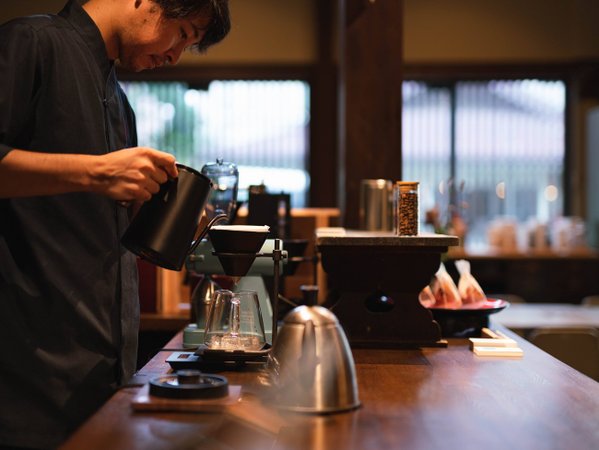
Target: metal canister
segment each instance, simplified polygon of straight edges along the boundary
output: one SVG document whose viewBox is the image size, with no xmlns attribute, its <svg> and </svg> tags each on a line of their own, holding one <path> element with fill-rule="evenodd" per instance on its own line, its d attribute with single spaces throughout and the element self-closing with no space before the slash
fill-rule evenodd
<svg viewBox="0 0 599 450">
<path fill-rule="evenodd" d="M 393 185 L 392 181 L 383 179 L 366 179 L 361 180 L 360 191 L 360 208 L 359 212 L 360 224 L 360 229 L 371 231 L 391 231 L 393 224 L 392 214 L 393 194 Z"/>
<path fill-rule="evenodd" d="M 393 208 L 394 230 L 396 235 L 403 236 L 411 236 L 418 235 L 419 231 L 419 182 L 405 181 L 399 181 L 395 183 L 393 191 Z"/>
<path fill-rule="evenodd" d="M 197 325 L 198 329 L 204 330 L 210 309 L 214 292 L 220 289 L 220 286 L 215 282 L 212 279 L 209 275 L 204 275 L 203 278 L 195 288 L 191 296 Z"/>
</svg>

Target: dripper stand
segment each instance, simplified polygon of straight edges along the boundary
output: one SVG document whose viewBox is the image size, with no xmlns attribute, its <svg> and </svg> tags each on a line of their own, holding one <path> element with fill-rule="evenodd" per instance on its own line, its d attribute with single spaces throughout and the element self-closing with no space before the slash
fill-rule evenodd
<svg viewBox="0 0 599 450">
<path fill-rule="evenodd" d="M 256 251 L 252 253 L 224 251 L 217 251 L 213 249 L 236 250 L 242 248 L 247 251 L 248 246 L 234 245 L 228 238 L 226 244 L 219 245 L 218 239 L 211 241 L 213 250 L 199 255 L 193 255 L 188 262 L 188 269 L 198 271 L 197 262 L 200 267 L 210 266 L 208 271 L 239 278 L 255 278 L 255 266 L 259 266 L 258 273 L 263 274 L 268 273 L 268 261 L 261 263 L 255 262 L 255 258 L 271 258 L 273 263 L 273 294 L 268 305 L 271 309 L 272 316 L 271 345 L 275 341 L 277 334 L 277 318 L 279 310 L 278 303 L 280 287 L 280 279 L 283 260 L 288 258 L 288 252 L 282 249 L 282 242 L 279 238 L 272 240 L 272 245 L 264 245 L 266 238 L 266 233 L 263 238 L 256 239 L 251 247 L 255 247 Z M 245 351 L 239 350 L 233 351 L 210 349 L 203 344 L 197 344 L 195 351 L 175 352 L 168 357 L 167 361 L 174 370 L 193 369 L 221 369 L 225 367 L 232 369 L 262 367 L 266 360 L 272 346 L 267 343 L 260 351 Z M 191 324 L 189 333 L 193 334 L 189 342 L 196 342 L 196 334 L 190 332 L 197 331 L 195 324 Z M 265 295 L 265 303 L 270 299 L 266 290 L 258 296 L 261 303 L 263 299 L 261 295 Z M 219 262 L 221 267 L 216 269 Z M 263 314 L 266 309 L 262 308 Z"/>
<path fill-rule="evenodd" d="M 281 239 L 274 239 L 274 247 L 271 253 L 243 253 L 221 252 L 215 251 L 211 254 L 218 257 L 224 270 L 224 274 L 233 277 L 242 277 L 246 275 L 255 259 L 259 257 L 272 258 L 273 262 L 273 295 L 271 299 L 273 312 L 272 319 L 272 342 L 275 342 L 277 331 L 278 303 L 280 287 L 281 263 L 288 255 L 287 251 L 281 249 Z"/>
</svg>

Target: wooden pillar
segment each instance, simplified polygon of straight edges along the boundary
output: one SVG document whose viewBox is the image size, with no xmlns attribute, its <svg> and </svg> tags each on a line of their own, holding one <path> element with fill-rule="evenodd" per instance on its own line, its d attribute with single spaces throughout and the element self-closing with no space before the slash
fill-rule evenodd
<svg viewBox="0 0 599 450">
<path fill-rule="evenodd" d="M 357 228 L 359 224 L 359 188 L 361 180 L 370 178 L 401 179 L 401 106 L 402 70 L 402 0 L 339 0 L 339 46 L 340 50 L 339 87 L 339 204 L 342 211 L 343 225 L 348 228 Z"/>
<path fill-rule="evenodd" d="M 337 170 L 338 166 L 337 155 L 337 130 L 338 126 L 337 95 L 337 87 L 338 77 L 336 55 L 336 0 L 314 0 L 317 20 L 317 61 L 314 68 L 314 74 L 311 93 L 311 140 L 310 171 L 311 177 L 310 200 L 309 204 L 313 207 L 336 207 L 338 203 L 337 198 Z"/>
</svg>

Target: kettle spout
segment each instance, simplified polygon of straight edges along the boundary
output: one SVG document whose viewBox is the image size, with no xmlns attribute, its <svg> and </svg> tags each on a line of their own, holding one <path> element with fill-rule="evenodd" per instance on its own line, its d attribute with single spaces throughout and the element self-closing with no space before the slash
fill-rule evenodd
<svg viewBox="0 0 599 450">
<path fill-rule="evenodd" d="M 210 221 L 202 231 L 196 240 L 192 242 L 192 243 L 188 251 L 188 256 L 194 251 L 205 236 L 212 226 L 219 222 L 228 218 L 228 214 L 218 214 Z"/>
</svg>

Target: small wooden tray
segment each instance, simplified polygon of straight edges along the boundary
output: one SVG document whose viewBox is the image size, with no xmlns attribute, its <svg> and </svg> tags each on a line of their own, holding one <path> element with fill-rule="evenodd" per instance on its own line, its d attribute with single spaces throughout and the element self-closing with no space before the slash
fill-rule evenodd
<svg viewBox="0 0 599 450">
<path fill-rule="evenodd" d="M 217 412 L 229 406 L 236 404 L 241 398 L 241 385 L 229 385 L 229 394 L 225 397 L 210 399 L 173 399 L 153 396 L 149 394 L 149 385 L 147 384 L 141 388 L 132 401 L 132 408 L 136 411 L 175 411 L 198 412 Z"/>
</svg>

